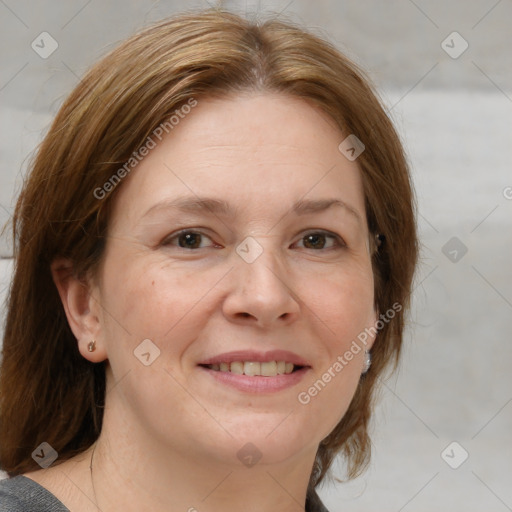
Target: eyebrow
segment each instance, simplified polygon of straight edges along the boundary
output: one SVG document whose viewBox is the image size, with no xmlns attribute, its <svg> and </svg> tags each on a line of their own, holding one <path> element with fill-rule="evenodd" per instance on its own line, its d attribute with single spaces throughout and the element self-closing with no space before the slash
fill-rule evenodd
<svg viewBox="0 0 512 512">
<path fill-rule="evenodd" d="M 143 218 L 152 213 L 164 210 L 175 210 L 192 213 L 210 213 L 215 215 L 236 216 L 237 212 L 229 203 L 224 200 L 208 197 L 188 196 L 184 196 L 169 200 L 164 200 L 154 205 L 143 214 Z M 308 200 L 301 199 L 293 205 L 291 211 L 298 216 L 309 214 L 320 213 L 334 207 L 343 209 L 356 219 L 359 223 L 363 224 L 362 218 L 355 208 L 340 199 L 334 198 L 328 198 L 324 199 Z"/>
<path fill-rule="evenodd" d="M 180 211 L 193 213 L 200 212 L 198 213 L 208 212 L 221 215 L 229 215 L 233 213 L 232 209 L 226 201 L 207 197 L 189 196 L 185 196 L 169 200 L 162 201 L 154 205 L 145 212 L 143 218 L 154 212 L 156 212 L 175 209 Z"/>
<path fill-rule="evenodd" d="M 354 217 L 362 224 L 362 220 L 360 215 L 354 207 L 339 199 L 334 198 L 332 199 L 304 200 L 300 200 L 295 203 L 292 208 L 292 211 L 298 215 L 302 215 L 321 212 L 334 207 L 342 208 Z"/>
</svg>

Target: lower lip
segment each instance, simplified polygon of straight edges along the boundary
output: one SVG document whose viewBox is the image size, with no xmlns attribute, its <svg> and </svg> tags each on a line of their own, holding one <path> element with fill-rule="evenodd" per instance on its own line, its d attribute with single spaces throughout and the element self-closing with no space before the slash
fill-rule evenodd
<svg viewBox="0 0 512 512">
<path fill-rule="evenodd" d="M 226 372 L 217 371 L 202 367 L 198 367 L 210 375 L 219 382 L 225 384 L 243 392 L 254 393 L 268 393 L 277 392 L 294 386 L 302 380 L 310 368 L 304 367 L 289 374 L 276 375 L 275 377 L 255 376 L 250 376 Z"/>
</svg>

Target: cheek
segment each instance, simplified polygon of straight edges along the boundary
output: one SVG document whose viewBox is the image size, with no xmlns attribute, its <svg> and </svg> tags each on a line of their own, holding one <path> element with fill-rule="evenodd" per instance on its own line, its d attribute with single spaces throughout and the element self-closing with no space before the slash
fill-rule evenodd
<svg viewBox="0 0 512 512">
<path fill-rule="evenodd" d="M 190 417 L 190 421 L 201 414 L 201 409 L 196 410 L 190 406 L 190 397 L 185 390 L 180 367 L 187 349 L 196 338 L 208 316 L 204 314 L 203 298 L 207 289 L 217 281 L 216 275 L 198 277 L 197 273 L 180 268 L 171 268 L 157 257 L 132 258 L 130 262 L 124 254 L 124 262 L 111 257 L 104 271 L 103 321 L 110 369 L 117 396 L 115 402 L 129 404 L 125 410 L 134 412 L 147 429 L 152 429 L 161 422 L 159 430 L 163 431 L 177 418 Z M 173 412 L 162 412 L 163 403 Z M 161 411 L 161 417 L 155 418 L 155 411 Z"/>
<path fill-rule="evenodd" d="M 129 256 L 119 250 L 119 259 L 110 254 L 104 273 L 104 320 L 107 348 L 110 362 L 116 379 L 134 366 L 137 371 L 140 365 L 134 354 L 143 340 L 149 339 L 158 347 L 159 353 L 158 365 L 173 369 L 183 364 L 183 357 L 189 347 L 197 338 L 200 332 L 216 311 L 212 291 L 226 273 L 225 268 L 211 268 L 206 271 L 199 271 L 179 263 L 169 264 L 168 260 L 160 255 L 146 252 Z"/>
<path fill-rule="evenodd" d="M 368 328 L 374 325 L 375 315 L 373 304 L 373 277 L 370 265 L 359 265 L 356 272 L 353 268 L 331 274 L 329 279 L 319 280 L 318 290 L 309 304 L 318 317 L 317 323 L 320 335 L 322 347 L 321 364 L 316 367 L 314 372 L 301 388 L 297 400 L 309 418 L 318 418 L 312 422 L 312 427 L 321 423 L 322 435 L 327 436 L 341 420 L 349 406 L 359 382 L 364 356 L 365 344 L 358 337 Z M 367 338 L 368 343 L 372 340 Z"/>
<path fill-rule="evenodd" d="M 334 349 L 337 353 L 342 350 L 366 328 L 372 325 L 375 321 L 374 302 L 374 284 L 372 270 L 369 262 L 363 262 L 359 264 L 347 266 L 338 270 L 321 279 L 316 280 L 315 292 L 310 303 L 315 312 L 318 312 L 318 317 L 327 335 L 325 340 L 331 354 Z"/>
<path fill-rule="evenodd" d="M 106 291 L 105 301 L 119 317 L 119 323 L 123 322 L 122 326 L 136 337 L 154 337 L 160 339 L 175 326 L 180 319 L 185 317 L 204 292 L 205 283 L 195 278 L 193 272 L 178 268 L 172 268 L 156 256 L 145 256 L 139 258 L 125 259 L 122 265 L 113 269 L 107 274 L 104 287 Z"/>
</svg>

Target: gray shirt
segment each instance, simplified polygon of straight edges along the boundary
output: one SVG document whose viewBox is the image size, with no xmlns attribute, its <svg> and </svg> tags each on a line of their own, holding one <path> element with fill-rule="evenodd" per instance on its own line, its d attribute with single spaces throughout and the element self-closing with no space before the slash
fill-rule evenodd
<svg viewBox="0 0 512 512">
<path fill-rule="evenodd" d="M 0 480 L 0 512 L 71 512 L 54 495 L 34 481 L 26 477 L 20 475 L 9 479 Z"/>
<path fill-rule="evenodd" d="M 54 495 L 34 481 L 26 477 L 21 475 L 4 480 L 0 480 L 0 512 L 71 512 Z M 314 512 L 328 512 L 321 502 L 316 493 L 309 497 L 306 506 L 306 510 Z"/>
</svg>

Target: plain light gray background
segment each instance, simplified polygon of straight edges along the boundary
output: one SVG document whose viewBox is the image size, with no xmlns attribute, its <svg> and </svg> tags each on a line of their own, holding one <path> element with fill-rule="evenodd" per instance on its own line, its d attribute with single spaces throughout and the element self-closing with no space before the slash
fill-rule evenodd
<svg viewBox="0 0 512 512">
<path fill-rule="evenodd" d="M 378 87 L 409 153 L 418 199 L 422 258 L 416 281 L 410 327 L 406 337 L 404 359 L 399 372 L 383 386 L 374 424 L 372 465 L 366 475 L 345 485 L 326 485 L 320 492 L 331 511 L 387 512 L 460 511 L 512 511 L 512 387 L 510 334 L 512 325 L 511 217 L 512 209 L 512 121 L 511 0 L 443 1 L 439 0 L 335 1 L 284 0 L 263 2 L 220 2 L 216 4 L 243 13 L 280 12 L 332 41 L 366 69 Z M 0 38 L 2 46 L 0 89 L 1 114 L 0 222 L 8 221 L 28 156 L 39 142 L 63 100 L 89 65 L 136 29 L 184 9 L 209 6 L 206 2 L 101 1 L 39 2 L 0 0 Z M 30 45 L 43 32 L 47 32 L 59 43 L 56 51 L 43 60 Z M 13 261 L 0 260 L 0 299 L 5 296 Z M 0 244 L 0 255 L 9 258 L 10 248 L 5 237 Z M 453 470 L 462 460 L 466 451 L 469 459 Z"/>
</svg>

